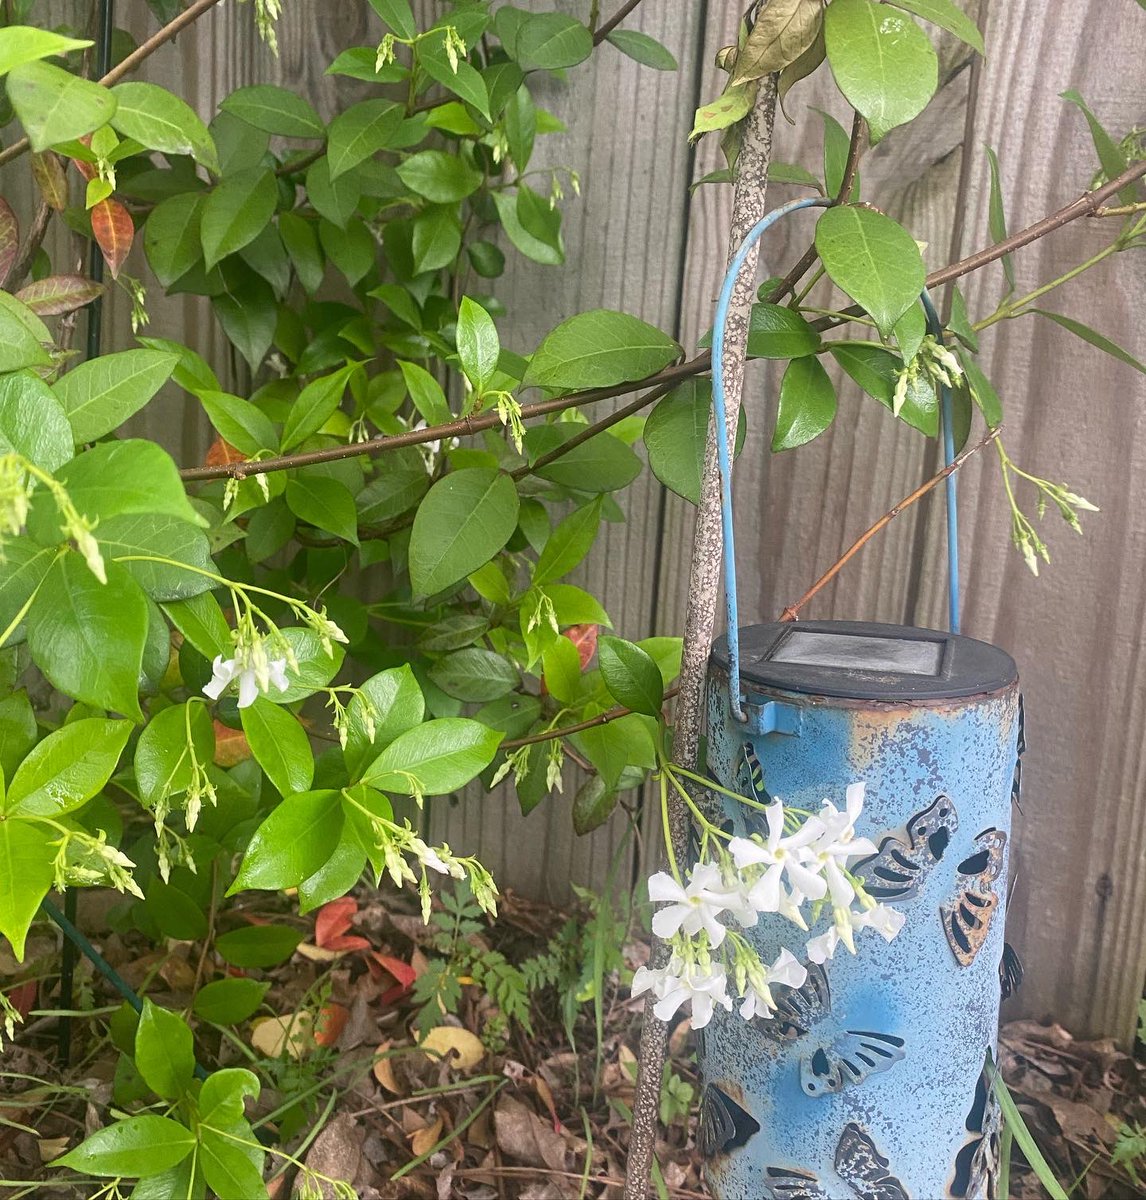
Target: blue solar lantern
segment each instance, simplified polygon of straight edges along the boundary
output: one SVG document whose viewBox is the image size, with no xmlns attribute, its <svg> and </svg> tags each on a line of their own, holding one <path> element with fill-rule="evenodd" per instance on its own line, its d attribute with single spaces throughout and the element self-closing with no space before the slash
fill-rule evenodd
<svg viewBox="0 0 1146 1200">
<path fill-rule="evenodd" d="M 892 942 L 868 934 L 821 966 L 803 959 L 809 973 L 802 987 L 773 987 L 776 1012 L 747 1020 L 720 1007 L 698 1037 L 703 1089 L 698 1140 L 710 1186 L 720 1200 L 926 1200 L 994 1197 L 1001 1120 L 983 1065 L 996 1046 L 1000 999 L 1014 985 L 1018 966 L 1003 943 L 1012 798 L 1018 786 L 1022 707 L 1015 664 L 1003 650 L 959 634 L 953 475 L 948 477 L 951 633 L 890 625 L 848 622 L 794 622 L 738 627 L 728 452 L 721 371 L 724 313 L 746 249 L 777 217 L 816 200 L 786 205 L 757 226 L 730 267 L 714 331 L 714 400 L 723 491 L 728 633 L 713 645 L 708 674 L 706 768 L 714 781 L 736 793 L 813 811 L 862 780 L 867 790 L 858 832 L 874 841 L 878 853 L 850 867 L 873 899 L 900 911 L 906 922 Z M 798 952 L 804 935 L 783 916 L 765 915 L 745 933 L 765 963 L 786 946 Z M 764 831 L 758 812 L 724 797 L 725 829 L 742 836 Z M 954 459 L 950 396 L 941 397 L 946 461 Z M 942 334 L 934 311 L 924 297 L 933 334 Z"/>
</svg>

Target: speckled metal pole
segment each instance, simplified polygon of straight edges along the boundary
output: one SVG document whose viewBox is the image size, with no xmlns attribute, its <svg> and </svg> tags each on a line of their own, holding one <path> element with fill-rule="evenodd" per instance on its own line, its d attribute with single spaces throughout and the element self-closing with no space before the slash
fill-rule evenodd
<svg viewBox="0 0 1146 1200">
<path fill-rule="evenodd" d="M 765 917 L 747 933 L 766 962 L 788 945 L 809 967 L 803 987 L 773 989 L 778 1008 L 772 1019 L 747 1021 L 719 1009 L 701 1038 L 700 1061 L 705 1085 L 699 1139 L 710 1187 L 720 1200 L 984 1200 L 995 1195 L 999 1113 L 981 1074 L 987 1050 L 995 1048 L 999 1013 L 1011 807 L 1021 735 L 1021 704 L 1013 663 L 1003 652 L 970 639 L 887 627 L 815 622 L 787 629 L 827 633 L 874 630 L 933 641 L 904 643 L 910 651 L 931 643 L 974 664 L 959 683 L 963 694 L 939 694 L 945 681 L 856 668 L 818 668 L 837 695 L 761 683 L 769 672 L 795 680 L 807 667 L 765 662 L 787 634 L 745 630 L 747 726 L 730 716 L 727 671 L 717 646 L 709 672 L 707 766 L 712 777 L 733 790 L 815 812 L 826 796 L 841 804 L 848 784 L 865 781 L 867 797 L 857 831 L 880 847 L 876 855 L 851 867 L 875 899 L 902 912 L 906 924 L 890 944 L 871 930 L 857 932 L 855 957 L 842 948 L 821 968 L 799 953 L 807 936 L 782 917 Z M 758 830 L 754 811 L 727 800 L 725 814 L 741 835 Z M 813 933 L 831 923 L 826 913 Z"/>
</svg>

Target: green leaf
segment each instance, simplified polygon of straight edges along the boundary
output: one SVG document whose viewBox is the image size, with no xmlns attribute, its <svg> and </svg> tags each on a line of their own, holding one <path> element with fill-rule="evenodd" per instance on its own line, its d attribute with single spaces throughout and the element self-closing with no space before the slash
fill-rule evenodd
<svg viewBox="0 0 1146 1200">
<path fill-rule="evenodd" d="M 953 285 L 951 293 L 951 312 L 948 322 L 948 328 L 972 353 L 977 353 L 979 348 L 979 340 L 968 316 L 965 299 L 961 290 L 957 285 Z"/>
<path fill-rule="evenodd" d="M 1118 145 L 1098 120 L 1078 91 L 1073 88 L 1061 93 L 1062 98 L 1078 107 L 1086 119 L 1102 169 L 1107 180 L 1113 180 L 1127 170 L 1128 163 L 1125 155 Z M 1133 204 L 1137 199 L 1136 185 L 1132 182 L 1118 191 L 1119 200 L 1123 204 Z"/>
<path fill-rule="evenodd" d="M 607 35 L 607 41 L 626 55 L 639 63 L 654 69 L 672 71 L 676 70 L 678 65 L 672 53 L 661 43 L 648 35 L 635 30 L 615 29 Z"/>
<path fill-rule="evenodd" d="M 982 35 L 973 20 L 954 3 L 949 0 L 889 0 L 894 6 L 910 12 L 953 34 L 980 54 L 985 56 L 985 49 Z"/>
<path fill-rule="evenodd" d="M 516 488 L 510 477 L 491 468 L 464 468 L 450 473 L 433 485 L 420 505 L 414 521 L 409 548 L 409 570 L 412 587 L 418 595 L 433 595 L 460 581 L 492 558 L 506 544 L 516 528 L 519 506 Z"/>
<path fill-rule="evenodd" d="M 11 781 L 2 809 L 9 815 L 58 817 L 80 808 L 103 788 L 113 773 L 132 729 L 131 722 L 98 718 L 84 718 L 65 725 L 39 742 L 23 760 Z"/>
<path fill-rule="evenodd" d="M 901 318 L 895 324 L 892 331 L 904 362 L 909 364 L 913 362 L 927 333 L 927 322 L 925 313 L 921 304 L 914 304 L 908 308 Z"/>
<path fill-rule="evenodd" d="M 43 899 L 54 884 L 53 864 L 57 850 L 52 844 L 58 837 L 57 832 L 26 821 L 9 819 L 0 822 L 0 932 L 10 941 L 16 960 L 23 963 L 26 935 Z"/>
<path fill-rule="evenodd" d="M 73 456 L 72 431 L 65 412 L 55 394 L 38 376 L 26 369 L 0 376 L 0 454 L 11 452 L 19 453 L 44 470 L 54 472 Z"/>
<path fill-rule="evenodd" d="M 481 648 L 469 647 L 444 656 L 429 671 L 429 678 L 448 695 L 466 702 L 486 702 L 498 699 L 518 687 L 521 681 L 518 671 L 503 655 Z"/>
<path fill-rule="evenodd" d="M 314 223 L 294 213 L 281 213 L 278 219 L 279 233 L 303 289 L 309 294 L 313 294 L 321 284 L 325 273 L 325 262 L 316 233 Z"/>
<path fill-rule="evenodd" d="M 202 210 L 200 232 L 205 266 L 208 271 L 222 259 L 252 242 L 270 222 L 278 201 L 278 188 L 273 172 L 260 167 L 254 167 L 231 175 L 218 184 L 207 197 Z"/>
<path fill-rule="evenodd" d="M 254 127 L 274 135 L 302 138 L 322 138 L 326 128 L 310 103 L 295 91 L 275 85 L 255 85 L 240 88 L 234 91 L 223 100 L 219 107 Z"/>
<path fill-rule="evenodd" d="M 199 1119 L 205 1125 L 217 1127 L 244 1120 L 245 1115 L 244 1098 L 258 1099 L 261 1089 L 259 1078 L 251 1071 L 244 1068 L 225 1068 L 213 1072 L 204 1082 L 198 1098 Z M 263 985 L 255 985 L 263 990 Z"/>
<path fill-rule="evenodd" d="M 592 547 L 599 529 L 602 503 L 599 499 L 578 509 L 560 523 L 549 537 L 539 556 L 533 575 L 533 585 L 540 585 L 554 581 L 569 573 L 579 564 Z"/>
<path fill-rule="evenodd" d="M 400 360 L 397 365 L 400 369 L 412 402 L 415 408 L 429 426 L 433 426 L 454 420 L 442 387 L 436 379 L 424 368 L 415 363 Z"/>
<path fill-rule="evenodd" d="M 644 430 L 644 439 L 650 467 L 658 480 L 676 494 L 694 504 L 699 504 L 707 435 L 712 413 L 712 393 L 710 379 L 692 379 L 684 382 L 658 402 L 649 415 Z M 740 411 L 735 452 L 740 453 L 746 432 L 746 419 L 743 406 Z"/>
<path fill-rule="evenodd" d="M 230 630 L 217 600 L 210 593 L 203 593 L 190 599 L 162 604 L 162 608 L 175 627 L 198 652 L 209 659 L 229 651 L 231 645 Z"/>
<path fill-rule="evenodd" d="M 129 439 L 101 443 L 64 464 L 57 473 L 57 479 L 63 484 L 80 512 L 96 520 L 129 513 L 166 514 L 202 527 L 206 522 L 190 504 L 174 463 L 168 454 L 157 444 L 141 439 Z"/>
<path fill-rule="evenodd" d="M 528 258 L 544 265 L 561 265 L 564 261 L 564 249 L 560 231 L 560 210 L 554 209 L 551 214 L 552 226 L 544 238 L 526 228 L 519 215 L 519 201 L 531 191 L 521 183 L 516 197 L 508 192 L 499 190 L 491 194 L 502 226 L 511 244 Z"/>
<path fill-rule="evenodd" d="M 276 296 L 270 284 L 250 270 L 241 267 L 239 281 L 230 291 L 212 297 L 212 305 L 226 336 L 243 357 L 252 371 L 257 371 L 272 343 L 278 318 Z"/>
<path fill-rule="evenodd" d="M 377 243 L 364 221 L 351 219 L 343 230 L 326 220 L 320 220 L 319 231 L 322 248 L 332 265 L 346 277 L 348 283 L 354 288 L 374 267 L 377 251 Z"/>
<path fill-rule="evenodd" d="M 397 172 L 403 183 L 414 192 L 435 203 L 451 203 L 462 199 L 476 191 L 483 182 L 483 174 L 458 155 L 439 150 L 427 149 L 412 155 L 398 166 Z"/>
<path fill-rule="evenodd" d="M 18 691 L 0 699 L 0 773 L 6 780 L 11 780 L 21 760 L 36 744 L 38 733 L 36 718 L 26 691 Z"/>
<path fill-rule="evenodd" d="M 276 704 L 290 705 L 313 694 L 316 690 L 328 684 L 338 672 L 345 656 L 343 646 L 337 643 L 332 644 L 333 654 L 328 654 L 317 633 L 310 629 L 302 627 L 289 627 L 280 631 L 292 649 L 298 669 L 289 668 L 287 674 L 290 685 L 286 692 L 271 691 L 269 698 Z"/>
<path fill-rule="evenodd" d="M 419 725 L 424 718 L 424 698 L 409 664 L 379 672 L 359 687 L 366 700 L 356 694 L 347 706 L 347 742 L 343 754 L 347 770 L 352 779 L 357 779 L 360 769 L 370 756 L 389 744 L 399 735 Z"/>
<path fill-rule="evenodd" d="M 334 852 L 340 839 L 343 821 L 340 793 L 334 790 L 317 790 L 288 795 L 260 825 L 251 838 L 243 857 L 236 879 L 228 890 L 228 896 L 245 889 L 275 890 L 297 886 L 320 869 Z"/>
<path fill-rule="evenodd" d="M 625 443 L 608 431 L 603 431 L 565 453 L 547 465 L 534 468 L 534 474 L 541 478 L 578 491 L 601 493 L 623 489 L 640 474 L 641 460 Z M 527 432 L 525 446 L 532 463 L 542 454 L 555 449 L 577 434 L 579 427 L 566 423 L 545 426 L 537 426 Z"/>
<path fill-rule="evenodd" d="M 205 390 L 197 394 L 211 423 L 223 439 L 242 453 L 252 457 L 262 450 L 274 449 L 279 441 L 274 426 L 265 413 L 250 402 L 224 392 Z"/>
<path fill-rule="evenodd" d="M 233 1025 L 246 1020 L 257 1011 L 271 984 L 244 978 L 225 978 L 205 984 L 196 995 L 193 1005 L 193 1013 L 199 1018 L 212 1024 Z"/>
<path fill-rule="evenodd" d="M 827 56 L 836 82 L 848 102 L 868 120 L 873 145 L 891 129 L 912 120 L 930 102 L 938 83 L 938 60 L 927 34 L 911 19 L 890 10 L 889 6 L 872 0 L 833 0 L 824 17 Z"/>
<path fill-rule="evenodd" d="M 192 1132 L 173 1119 L 149 1114 L 118 1121 L 99 1130 L 63 1157 L 53 1160 L 57 1166 L 64 1166 L 81 1173 L 107 1177 L 137 1178 L 160 1173 L 180 1163 L 197 1144 Z"/>
<path fill-rule="evenodd" d="M 575 833 L 579 836 L 583 836 L 602 825 L 609 819 L 616 807 L 617 796 L 600 775 L 592 775 L 580 788 L 574 798 L 572 813 L 572 822 Z"/>
<path fill-rule="evenodd" d="M 582 674 L 579 650 L 568 636 L 559 636 L 542 653 L 542 673 L 548 693 L 563 705 L 573 705 L 576 701 L 582 684 Z"/>
<path fill-rule="evenodd" d="M 0 75 L 6 74 L 16 66 L 43 58 L 62 56 L 73 50 L 83 49 L 94 44 L 89 40 L 80 40 L 67 37 L 45 29 L 22 25 L 6 25 L 3 31 L 3 38 L 0 44 Z"/>
<path fill-rule="evenodd" d="M 454 68 L 446 57 L 444 49 L 440 42 L 432 39 L 419 41 L 417 50 L 418 62 L 430 78 L 475 108 L 487 120 L 491 119 L 489 91 L 482 76 L 466 59 L 459 60 Z"/>
<path fill-rule="evenodd" d="M 756 97 L 757 85 L 754 81 L 733 86 L 727 86 L 720 96 L 697 109 L 694 116 L 694 124 L 689 136 L 690 143 L 696 142 L 703 134 L 730 128 L 745 118 L 751 110 Z"/>
<path fill-rule="evenodd" d="M 338 480 L 327 476 L 297 474 L 288 478 L 285 493 L 288 506 L 300 519 L 353 544 L 358 545 L 357 526 L 357 513 L 352 495 L 345 485 Z"/>
<path fill-rule="evenodd" d="M 151 83 L 134 81 L 117 85 L 111 91 L 118 104 L 111 121 L 114 128 L 126 137 L 133 139 L 145 147 L 165 154 L 190 155 L 210 171 L 219 172 L 218 154 L 211 134 L 196 113 L 181 99 L 164 88 Z"/>
<path fill-rule="evenodd" d="M 611 627 L 610 619 L 598 600 L 582 589 L 570 584 L 549 584 L 537 590 L 548 598 L 553 605 L 559 626 L 579 624 L 597 624 L 607 627 Z"/>
<path fill-rule="evenodd" d="M 996 243 L 1004 240 L 1007 236 L 1007 229 L 1000 175 L 999 163 L 994 150 L 988 146 L 986 150 L 989 162 L 990 176 L 990 188 L 988 218 L 991 237 Z M 1009 289 L 1013 292 L 1015 285 L 1015 278 L 1012 256 L 1008 254 L 1002 257 L 1002 264 Z"/>
<path fill-rule="evenodd" d="M 33 659 L 53 685 L 69 696 L 100 708 L 115 710 L 140 723 L 143 719 L 138 700 L 139 681 L 148 627 L 148 612 L 145 594 L 121 566 L 107 563 L 107 583 L 100 583 L 77 553 L 65 553 L 54 562 L 28 615 L 28 640 Z"/>
<path fill-rule="evenodd" d="M 291 407 L 284 425 L 281 447 L 283 453 L 293 449 L 325 424 L 338 408 L 350 378 L 360 367 L 359 363 L 353 361 L 332 374 L 313 380 L 305 386 Z"/>
<path fill-rule="evenodd" d="M 753 357 L 784 359 L 801 357 L 818 353 L 822 343 L 819 335 L 801 314 L 783 305 L 760 303 L 752 306 L 748 343 L 748 354 Z"/>
<path fill-rule="evenodd" d="M 827 209 L 817 223 L 815 243 L 822 262 L 832 281 L 856 301 L 870 314 L 882 334 L 889 336 L 895 323 L 918 298 L 924 287 L 926 272 L 918 246 L 910 234 L 892 219 L 872 210 L 848 206 Z"/>
<path fill-rule="evenodd" d="M 143 561 L 126 561 L 122 565 L 152 599 L 166 601 L 185 599 L 209 590 L 214 586 L 210 579 L 194 570 L 185 570 L 180 564 L 203 571 L 216 571 L 210 555 L 210 542 L 201 529 L 185 521 L 165 515 L 128 514 L 104 519 L 98 527 L 98 540 L 105 557 L 113 561 L 122 557 L 152 556 L 174 560 L 170 563 Z"/>
<path fill-rule="evenodd" d="M 412 247 L 415 275 L 449 266 L 458 255 L 461 245 L 461 232 L 457 219 L 455 206 L 430 206 L 413 221 Z"/>
<path fill-rule="evenodd" d="M 57 553 L 55 549 L 37 546 L 30 538 L 20 538 L 6 545 L 4 569 L 0 573 L 0 629 L 6 630 L 14 623 L 26 604 L 41 585 Z M 23 640 L 24 623 L 14 625 L 6 647 Z"/>
<path fill-rule="evenodd" d="M 457 349 L 463 370 L 478 395 L 483 393 L 495 375 L 500 353 L 500 343 L 495 324 L 487 311 L 479 304 L 467 296 L 463 296 L 459 306 L 456 337 Z"/>
<path fill-rule="evenodd" d="M 414 39 L 417 35 L 417 26 L 408 0 L 369 0 L 371 6 L 383 22 L 398 36 L 407 39 Z"/>
<path fill-rule="evenodd" d="M 39 152 L 63 142 L 77 139 L 107 123 L 116 111 L 116 99 L 108 89 L 44 62 L 36 61 L 24 63 L 11 69 L 7 82 L 8 98 L 27 134 L 33 150 Z"/>
<path fill-rule="evenodd" d="M 279 793 L 285 797 L 308 790 L 314 773 L 314 756 L 306 733 L 294 713 L 261 697 L 251 705 L 240 710 L 241 722 L 253 755 Z"/>
<path fill-rule="evenodd" d="M 557 11 L 528 15 L 519 25 L 511 52 L 522 68 L 527 70 L 538 69 L 557 70 L 575 66 L 589 57 L 593 49 L 593 40 L 588 28 L 573 18 Z"/>
<path fill-rule="evenodd" d="M 878 346 L 845 342 L 833 342 L 830 347 L 832 355 L 845 371 L 866 393 L 874 398 L 890 411 L 894 410 L 894 395 L 898 374 L 903 365 L 898 356 Z M 938 401 L 934 386 L 930 380 L 921 375 L 909 381 L 907 393 L 898 417 L 930 438 L 938 435 Z"/>
<path fill-rule="evenodd" d="M 545 337 L 531 359 L 523 385 L 568 390 L 602 387 L 644 379 L 675 361 L 682 352 L 677 342 L 654 327 L 625 313 L 596 309 L 577 315 L 561 323 Z"/>
<path fill-rule="evenodd" d="M 967 354 L 960 354 L 960 360 L 963 365 L 969 387 L 972 395 L 983 414 L 989 427 L 995 428 L 1002 422 L 1003 416 L 1002 404 L 998 395 L 990 381 L 972 357 Z"/>
<path fill-rule="evenodd" d="M 656 764 L 655 747 L 650 728 L 650 718 L 639 714 L 631 714 L 606 725 L 589 729 L 570 738 L 576 747 L 586 756 L 597 769 L 601 777 L 610 788 L 616 787 L 624 770 L 634 767 L 649 768 Z"/>
<path fill-rule="evenodd" d="M 760 13 L 736 59 L 731 79 L 733 87 L 779 71 L 793 63 L 811 47 L 819 34 L 823 18 L 823 7 L 820 0 L 772 0 Z"/>
<path fill-rule="evenodd" d="M 164 200 L 155 207 L 148 217 L 144 226 L 144 249 L 151 268 L 162 285 L 169 287 L 194 267 L 202 255 L 201 232 L 201 216 L 206 197 L 200 193 L 182 193 Z"/>
<path fill-rule="evenodd" d="M 223 934 L 216 939 L 215 947 L 219 954 L 227 963 L 240 968 L 265 968 L 275 966 L 289 959 L 304 938 L 303 931 L 282 926 L 254 925 L 239 928 Z"/>
<path fill-rule="evenodd" d="M 441 795 L 457 790 L 473 779 L 492 762 L 502 738 L 502 734 L 475 721 L 462 718 L 442 718 L 428 721 L 400 735 L 369 764 L 362 776 L 362 782 L 381 791 L 410 795 Z"/>
<path fill-rule="evenodd" d="M 192 1032 L 181 1018 L 145 999 L 135 1038 L 135 1064 L 147 1085 L 161 1098 L 175 1100 L 185 1094 L 192 1079 L 195 1065 Z"/>
<path fill-rule="evenodd" d="M 636 712 L 659 718 L 664 701 L 664 687 L 660 670 L 647 652 L 634 644 L 615 637 L 602 637 L 598 645 L 598 659 L 602 677 L 609 692 L 617 703 Z"/>
<path fill-rule="evenodd" d="M 776 426 L 772 441 L 773 452 L 794 448 L 812 440 L 829 427 L 836 413 L 836 394 L 830 378 L 816 357 L 791 360 L 781 383 Z"/>
<path fill-rule="evenodd" d="M 356 173 L 346 172 L 336 178 L 332 178 L 328 157 L 324 155 L 311 166 L 306 177 L 307 198 L 319 214 L 340 227 L 344 227 L 355 211 L 362 194 L 360 182 Z"/>
<path fill-rule="evenodd" d="M 147 807 L 154 807 L 166 798 L 183 793 L 190 785 L 194 776 L 192 757 L 188 745 L 188 733 L 199 763 L 205 766 L 213 760 L 215 748 L 214 728 L 209 710 L 200 702 L 172 706 L 158 713 L 147 723 L 139 738 L 134 755 L 134 772 L 141 799 Z"/>
<path fill-rule="evenodd" d="M 1078 321 L 1061 314 L 1039 308 L 1030 308 L 1023 311 L 1039 314 L 1071 332 L 1086 342 L 1140 372 L 1146 375 L 1146 365 L 1141 361 L 1097 331 Z"/>
<path fill-rule="evenodd" d="M 360 492 L 356 499 L 361 525 L 382 524 L 408 511 L 415 506 L 429 488 L 430 480 L 424 461 L 415 446 L 393 451 L 387 456 L 384 470 Z"/>
<path fill-rule="evenodd" d="M 326 160 L 328 164 L 330 182 L 334 181 L 379 151 L 394 144 L 404 117 L 404 109 L 398 104 L 382 99 L 370 99 L 352 105 L 341 112 L 331 121 L 328 131 Z"/>
<path fill-rule="evenodd" d="M 106 354 L 79 364 L 62 377 L 55 385 L 55 393 L 65 409 L 76 443 L 94 441 L 115 430 L 148 403 L 170 377 L 179 360 L 175 354 L 147 349 L 138 349 Z"/>
<path fill-rule="evenodd" d="M 263 1181 L 263 1168 L 265 1152 L 261 1150 L 247 1122 L 242 1121 L 220 1133 L 213 1128 L 202 1127 L 198 1160 L 202 1170 L 204 1179 L 218 1200 L 246 1200 L 266 1194 L 266 1186 Z"/>
<path fill-rule="evenodd" d="M 24 368 L 50 365 L 51 359 L 45 347 L 53 342 L 47 328 L 31 309 L 9 293 L 0 291 L 0 372 L 18 371 Z"/>
</svg>

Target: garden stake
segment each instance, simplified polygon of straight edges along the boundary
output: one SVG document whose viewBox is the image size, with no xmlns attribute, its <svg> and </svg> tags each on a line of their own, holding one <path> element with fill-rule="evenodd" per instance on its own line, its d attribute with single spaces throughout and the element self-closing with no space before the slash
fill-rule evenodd
<svg viewBox="0 0 1146 1200">
<path fill-rule="evenodd" d="M 691 768 L 697 765 L 704 684 L 718 598 L 721 555 L 721 514 L 714 428 L 710 422 L 693 544 L 679 688 L 674 724 L 674 761 Z M 648 1195 L 656 1135 L 660 1088 L 667 1043 L 667 1026 L 653 1015 L 651 998 L 645 1009 L 626 1172 L 624 1200 L 643 1200 Z M 776 102 L 775 76 L 761 80 L 752 110 L 746 120 L 738 159 L 729 242 L 729 262 L 755 224 L 764 216 Z M 749 319 L 754 298 L 755 247 L 748 252 L 729 313 L 726 343 L 727 417 L 735 437 L 741 398 Z M 682 802 L 674 796 L 669 799 L 674 854 L 683 862 L 687 852 L 689 816 Z M 654 941 L 654 954 L 664 958 L 666 948 Z"/>
</svg>

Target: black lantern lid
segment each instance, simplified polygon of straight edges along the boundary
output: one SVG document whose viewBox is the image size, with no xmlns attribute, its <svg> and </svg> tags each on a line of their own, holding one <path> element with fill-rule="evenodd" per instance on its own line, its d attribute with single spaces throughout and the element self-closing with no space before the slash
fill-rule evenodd
<svg viewBox="0 0 1146 1200">
<path fill-rule="evenodd" d="M 836 697 L 884 700 L 941 700 L 997 691 L 1017 681 L 1017 667 L 1007 652 L 980 640 L 938 631 L 880 623 L 803 621 L 741 627 L 740 634 L 742 685 L 748 692 L 757 687 Z M 728 668 L 728 639 L 724 634 L 713 643 L 710 663 L 726 672 Z"/>
</svg>

